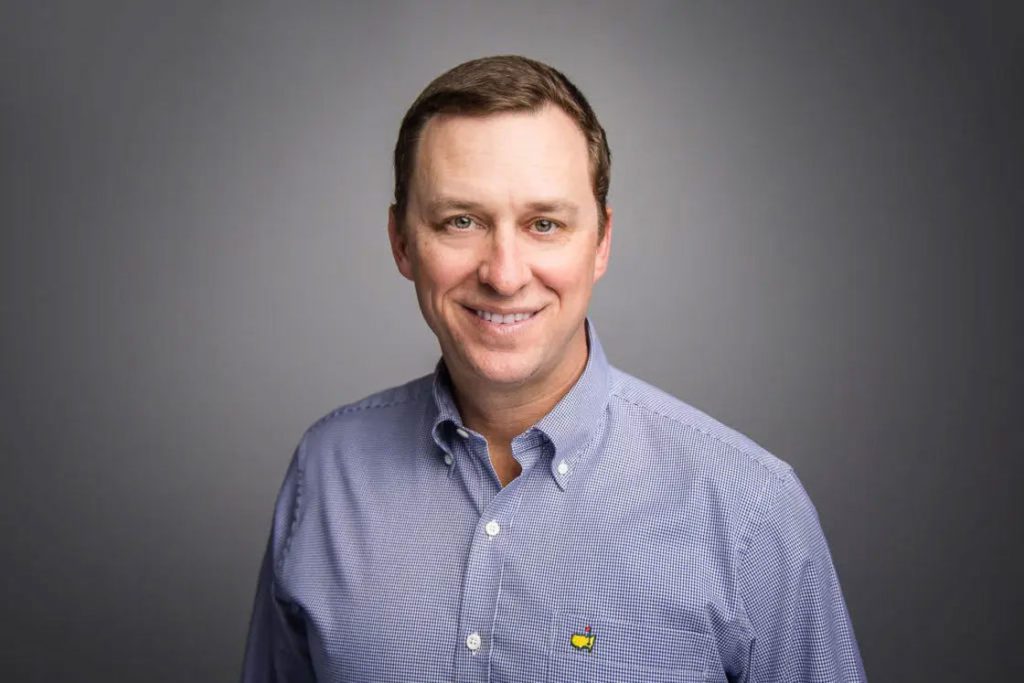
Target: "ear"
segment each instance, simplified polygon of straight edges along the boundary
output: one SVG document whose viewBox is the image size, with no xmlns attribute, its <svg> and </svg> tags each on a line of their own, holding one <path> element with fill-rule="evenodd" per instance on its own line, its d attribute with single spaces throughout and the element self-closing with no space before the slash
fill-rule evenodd
<svg viewBox="0 0 1024 683">
<path fill-rule="evenodd" d="M 606 207 L 606 220 L 604 233 L 601 241 L 597 246 L 597 250 L 595 256 L 594 282 L 601 278 L 607 269 L 610 253 L 612 237 L 613 219 L 611 207 Z"/>
<path fill-rule="evenodd" d="M 388 234 L 393 257 L 400 273 L 409 280 L 413 280 L 413 272 L 412 263 L 408 251 L 408 240 L 404 232 L 400 229 L 396 214 L 396 207 L 393 203 L 389 208 L 388 213 Z"/>
</svg>

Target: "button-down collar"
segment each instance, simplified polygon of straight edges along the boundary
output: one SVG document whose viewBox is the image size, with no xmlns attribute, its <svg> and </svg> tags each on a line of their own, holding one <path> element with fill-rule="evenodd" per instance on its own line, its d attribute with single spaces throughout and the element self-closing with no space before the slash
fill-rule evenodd
<svg viewBox="0 0 1024 683">
<path fill-rule="evenodd" d="M 513 440 L 513 451 L 522 442 L 535 441 L 538 435 L 542 435 L 552 444 L 554 456 L 549 463 L 551 474 L 561 488 L 565 488 L 587 453 L 593 449 L 595 437 L 603 432 L 609 387 L 609 365 L 591 321 L 587 319 L 585 323 L 588 346 L 588 359 L 583 372 L 577 381 L 553 409 L 533 426 Z M 433 383 L 433 401 L 436 412 L 432 425 L 432 436 L 437 445 L 446 452 L 451 452 L 450 440 L 461 430 L 471 433 L 464 425 L 453 397 L 450 376 L 442 358 L 436 366 Z"/>
</svg>

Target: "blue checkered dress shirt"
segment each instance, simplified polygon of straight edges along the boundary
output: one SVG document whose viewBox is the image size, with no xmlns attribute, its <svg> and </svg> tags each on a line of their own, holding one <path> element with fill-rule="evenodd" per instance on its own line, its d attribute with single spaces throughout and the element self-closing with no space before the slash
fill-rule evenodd
<svg viewBox="0 0 1024 683">
<path fill-rule="evenodd" d="M 817 513 L 791 467 L 739 433 L 673 397 L 610 366 L 588 320 L 589 359 L 581 378 L 549 414 L 511 443 L 523 473 L 503 488 L 489 461 L 485 439 L 462 424 L 442 361 L 435 373 L 335 410 L 308 428 L 296 450 L 277 501 L 270 538 L 259 580 L 244 663 L 243 681 L 448 682 L 798 682 L 863 681 L 865 671 Z"/>
</svg>

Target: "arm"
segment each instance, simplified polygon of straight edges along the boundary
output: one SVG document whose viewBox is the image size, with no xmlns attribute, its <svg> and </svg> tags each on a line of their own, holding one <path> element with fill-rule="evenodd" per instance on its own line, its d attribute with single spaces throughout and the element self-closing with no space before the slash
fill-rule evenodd
<svg viewBox="0 0 1024 683">
<path fill-rule="evenodd" d="M 247 642 L 241 679 L 243 683 L 299 683 L 316 681 L 310 658 L 303 614 L 299 608 L 280 593 L 277 573 L 283 555 L 287 550 L 289 537 L 296 518 L 301 489 L 300 444 L 290 466 L 276 504 L 273 526 L 260 571 Z"/>
<path fill-rule="evenodd" d="M 816 510 L 795 474 L 791 470 L 774 482 L 763 517 L 755 521 L 740 567 L 740 588 L 749 621 L 752 638 L 746 675 L 741 680 L 751 683 L 843 683 L 867 680 L 838 580 Z"/>
</svg>

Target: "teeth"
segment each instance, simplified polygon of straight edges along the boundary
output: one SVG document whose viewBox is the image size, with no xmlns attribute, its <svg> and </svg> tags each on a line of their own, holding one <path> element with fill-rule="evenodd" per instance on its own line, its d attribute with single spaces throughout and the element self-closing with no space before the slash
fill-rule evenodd
<svg viewBox="0 0 1024 683">
<path fill-rule="evenodd" d="M 475 309 L 477 316 L 487 321 L 498 324 L 510 324 L 528 319 L 534 315 L 534 313 L 517 313 L 504 315 L 498 314 L 493 314 L 489 312 Z"/>
</svg>

